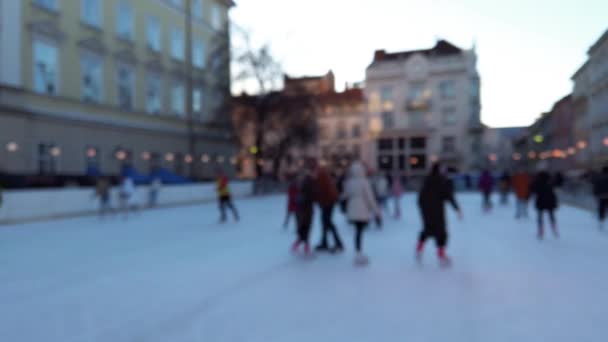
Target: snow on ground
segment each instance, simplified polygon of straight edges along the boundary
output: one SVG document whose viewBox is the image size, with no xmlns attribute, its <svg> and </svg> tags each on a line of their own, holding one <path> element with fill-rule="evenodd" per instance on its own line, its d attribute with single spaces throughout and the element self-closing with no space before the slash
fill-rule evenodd
<svg viewBox="0 0 608 342">
<path fill-rule="evenodd" d="M 249 342 L 326 341 L 510 341 L 608 341 L 608 233 L 599 232 L 591 214 L 565 206 L 558 214 L 563 237 L 537 241 L 533 219 L 523 223 L 515 221 L 512 208 L 498 208 L 492 215 L 481 215 L 478 195 L 458 195 L 466 217 L 461 223 L 450 213 L 450 250 L 455 266 L 445 271 L 438 267 L 433 244 L 428 244 L 423 265 L 415 265 L 413 250 L 420 224 L 413 195 L 403 201 L 404 217 L 400 222 L 389 219 L 384 231 L 368 230 L 363 245 L 372 262 L 365 268 L 353 267 L 353 232 L 338 212 L 335 217 L 348 250 L 340 256 L 320 255 L 313 260 L 302 260 L 287 253 L 294 233 L 282 231 L 284 199 L 276 196 L 237 201 L 244 222 L 218 225 L 215 204 L 145 212 L 127 221 L 117 218 L 102 221 L 92 217 L 0 227 L 0 341 L 64 342 L 115 341 L 245 341 Z M 312 241 L 317 243 L 319 227 L 316 223 Z"/>
</svg>

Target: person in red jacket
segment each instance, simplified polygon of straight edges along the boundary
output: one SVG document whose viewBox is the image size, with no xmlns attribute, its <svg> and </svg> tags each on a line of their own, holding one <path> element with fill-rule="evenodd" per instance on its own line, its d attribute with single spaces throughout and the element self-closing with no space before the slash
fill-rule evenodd
<svg viewBox="0 0 608 342">
<path fill-rule="evenodd" d="M 337 188 L 336 183 L 328 170 L 323 167 L 318 167 L 316 171 L 316 200 L 321 210 L 322 235 L 320 243 L 315 247 L 316 251 L 322 251 L 339 252 L 343 251 L 343 245 L 336 227 L 333 221 L 333 209 L 339 198 L 339 194 Z M 328 234 L 333 235 L 334 245 L 330 247 L 328 244 L 327 238 Z"/>
<path fill-rule="evenodd" d="M 221 169 L 217 169 L 217 174 L 216 183 L 217 187 L 218 201 L 221 217 L 219 222 L 223 223 L 227 220 L 226 210 L 227 208 L 231 210 L 236 221 L 238 221 L 239 217 L 238 212 L 232 201 L 228 178 Z"/>
</svg>

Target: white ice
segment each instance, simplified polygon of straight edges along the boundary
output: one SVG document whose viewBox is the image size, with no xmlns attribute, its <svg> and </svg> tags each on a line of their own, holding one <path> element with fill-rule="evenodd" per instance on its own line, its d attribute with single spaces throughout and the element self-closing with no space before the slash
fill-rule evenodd
<svg viewBox="0 0 608 342">
<path fill-rule="evenodd" d="M 558 240 L 549 235 L 541 243 L 535 237 L 535 221 L 516 222 L 512 207 L 499 208 L 491 215 L 482 215 L 478 195 L 458 195 L 466 217 L 461 223 L 450 213 L 450 253 L 455 263 L 450 270 L 439 269 L 433 243 L 428 243 L 422 267 L 415 264 L 413 251 L 420 223 L 413 195 L 403 200 L 404 215 L 402 221 L 389 220 L 384 230 L 369 229 L 363 245 L 372 262 L 365 268 L 353 267 L 353 232 L 338 212 L 335 217 L 348 250 L 340 256 L 320 255 L 309 261 L 292 256 L 288 251 L 293 238 L 293 226 L 288 233 L 281 228 L 285 204 L 283 197 L 267 197 L 236 201 L 244 219 L 241 223 L 218 224 L 216 204 L 144 212 L 126 222 L 118 218 L 102 222 L 92 217 L 0 227 L 0 341 L 15 342 L 163 341 L 180 342 L 246 341 L 250 342 L 421 341 L 535 341 L 608 341 L 608 233 L 601 233 L 590 213 L 567 207 L 560 208 L 558 218 L 562 236 Z M 311 241 L 317 243 L 319 226 L 317 221 Z"/>
</svg>

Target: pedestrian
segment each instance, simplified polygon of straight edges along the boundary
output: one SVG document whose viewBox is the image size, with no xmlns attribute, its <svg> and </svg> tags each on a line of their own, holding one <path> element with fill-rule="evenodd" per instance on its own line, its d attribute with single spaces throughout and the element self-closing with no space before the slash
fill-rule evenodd
<svg viewBox="0 0 608 342">
<path fill-rule="evenodd" d="M 317 251 L 329 251 L 333 253 L 342 252 L 344 248 L 335 224 L 333 222 L 333 210 L 336 203 L 338 201 L 339 195 L 334 179 L 325 167 L 318 167 L 316 174 L 316 198 L 321 210 L 322 236 L 319 245 L 314 249 Z M 327 240 L 328 235 L 332 235 L 335 243 L 330 247 Z"/>
<path fill-rule="evenodd" d="M 548 172 L 544 171 L 540 171 L 531 185 L 531 193 L 536 199 L 536 207 L 538 215 L 538 238 L 543 240 L 544 234 L 544 213 L 547 212 L 550 220 L 551 227 L 555 237 L 559 237 L 555 215 L 555 212 L 558 207 L 558 200 L 554 189 L 554 185 Z"/>
<path fill-rule="evenodd" d="M 470 174 L 468 173 L 467 172 L 464 176 L 465 189 L 470 190 L 473 188 L 473 182 Z"/>
<path fill-rule="evenodd" d="M 131 178 L 127 176 L 123 176 L 119 193 L 119 199 L 121 210 L 123 213 L 125 221 L 128 217 L 129 211 L 137 211 L 137 206 L 135 202 L 135 191 L 136 191 L 134 182 Z"/>
<path fill-rule="evenodd" d="M 104 218 L 107 213 L 111 210 L 110 197 L 110 183 L 108 179 L 102 176 L 98 178 L 96 185 L 95 192 L 95 197 L 97 197 L 99 201 L 99 217 Z"/>
<path fill-rule="evenodd" d="M 401 180 L 401 178 L 398 172 L 395 172 L 393 176 L 392 185 L 392 194 L 393 196 L 395 209 L 394 214 L 394 218 L 396 219 L 400 219 L 401 215 L 401 204 L 400 202 L 403 191 L 403 184 Z"/>
<path fill-rule="evenodd" d="M 367 177 L 365 168 L 361 162 L 355 161 L 350 167 L 348 179 L 345 184 L 343 193 L 341 197 L 347 201 L 347 211 L 346 216 L 350 223 L 355 226 L 355 249 L 356 251 L 355 264 L 360 265 L 368 264 L 369 258 L 362 252 L 363 236 L 364 232 L 370 221 L 375 217 L 380 216 L 380 211 L 371 185 Z"/>
<path fill-rule="evenodd" d="M 216 169 L 216 187 L 218 198 L 218 203 L 220 211 L 220 223 L 225 223 L 227 219 L 226 210 L 230 209 L 232 213 L 235 220 L 239 222 L 239 215 L 237 210 L 232 200 L 229 184 L 229 180 L 221 168 Z"/>
<path fill-rule="evenodd" d="M 511 187 L 511 177 L 508 171 L 504 171 L 500 178 L 499 183 L 500 195 L 500 201 L 501 205 L 505 206 L 508 205 L 508 198 Z"/>
<path fill-rule="evenodd" d="M 376 202 L 381 210 L 387 210 L 386 204 L 389 194 L 389 186 L 388 182 L 386 178 L 383 174 L 378 171 L 375 175 L 372 175 L 371 179 L 372 183 L 371 184 L 372 188 L 375 198 Z M 383 220 L 380 214 L 375 217 L 376 225 L 378 229 L 381 229 L 383 225 Z"/>
<path fill-rule="evenodd" d="M 450 203 L 462 219 L 462 214 L 459 206 L 454 196 L 454 187 L 451 181 L 443 175 L 439 164 L 434 164 L 430 173 L 425 179 L 418 198 L 418 203 L 424 225 L 419 237 L 416 252 L 417 261 L 421 261 L 423 251 L 425 242 L 428 238 L 434 238 L 437 248 L 440 264 L 445 267 L 450 265 L 451 261 L 446 253 L 446 249 L 448 241 L 448 234 L 445 213 L 445 202 Z"/>
<path fill-rule="evenodd" d="M 296 201 L 298 193 L 297 183 L 293 174 L 288 174 L 289 180 L 287 195 L 287 206 L 286 215 L 283 226 L 285 230 L 287 229 L 290 221 L 291 217 L 295 215 L 297 209 L 297 205 Z"/>
<path fill-rule="evenodd" d="M 149 188 L 148 197 L 148 206 L 151 208 L 156 207 L 158 200 L 159 193 L 162 186 L 162 181 L 159 177 L 155 177 L 152 181 Z"/>
<path fill-rule="evenodd" d="M 604 223 L 606 218 L 606 214 L 608 210 L 608 166 L 605 166 L 602 170 L 601 174 L 593 178 L 593 193 L 597 200 L 598 210 L 598 217 L 600 229 L 604 229 Z"/>
<path fill-rule="evenodd" d="M 309 242 L 309 237 L 314 213 L 315 187 L 312 171 L 316 164 L 314 160 L 310 158 L 300 169 L 297 178 L 297 197 L 296 201 L 297 207 L 296 211 L 297 231 L 297 239 L 292 245 L 292 252 L 297 253 L 301 245 L 304 245 L 304 256 L 310 256 L 311 254 Z"/>
<path fill-rule="evenodd" d="M 529 173 L 522 169 L 514 175 L 512 179 L 512 186 L 516 196 L 516 219 L 528 218 L 528 203 L 530 195 L 531 178 Z"/>
<path fill-rule="evenodd" d="M 483 196 L 483 209 L 486 213 L 491 211 L 493 206 L 491 198 L 494 186 L 494 179 L 491 173 L 488 169 L 484 169 L 480 177 L 478 186 Z"/>
</svg>

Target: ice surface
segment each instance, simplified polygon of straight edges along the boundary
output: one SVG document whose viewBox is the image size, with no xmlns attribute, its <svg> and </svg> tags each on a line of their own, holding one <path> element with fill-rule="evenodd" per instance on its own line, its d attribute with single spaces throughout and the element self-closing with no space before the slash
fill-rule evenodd
<svg viewBox="0 0 608 342">
<path fill-rule="evenodd" d="M 126 221 L 116 218 L 103 221 L 93 217 L 0 227 L 0 341 L 20 342 L 157 341 L 333 342 L 338 341 L 494 341 L 608 341 L 608 233 L 600 233 L 590 213 L 564 206 L 558 214 L 562 236 L 558 241 L 549 235 L 542 243 L 536 239 L 534 221 L 517 222 L 512 207 L 498 208 L 492 215 L 482 215 L 478 195 L 458 195 L 466 217 L 461 223 L 450 213 L 450 253 L 455 265 L 449 270 L 439 269 L 433 244 L 428 243 L 422 267 L 415 264 L 413 251 L 420 223 L 413 195 L 403 199 L 403 220 L 387 219 L 385 230 L 369 229 L 363 245 L 372 262 L 364 268 L 353 266 L 353 232 L 338 212 L 335 217 L 348 250 L 340 256 L 319 255 L 313 261 L 296 258 L 288 252 L 293 236 L 293 225 L 287 233 L 281 227 L 285 208 L 284 197 L 267 197 L 237 201 L 244 221 L 220 225 L 215 204 L 145 212 Z M 318 242 L 318 215 L 312 241 Z"/>
</svg>

